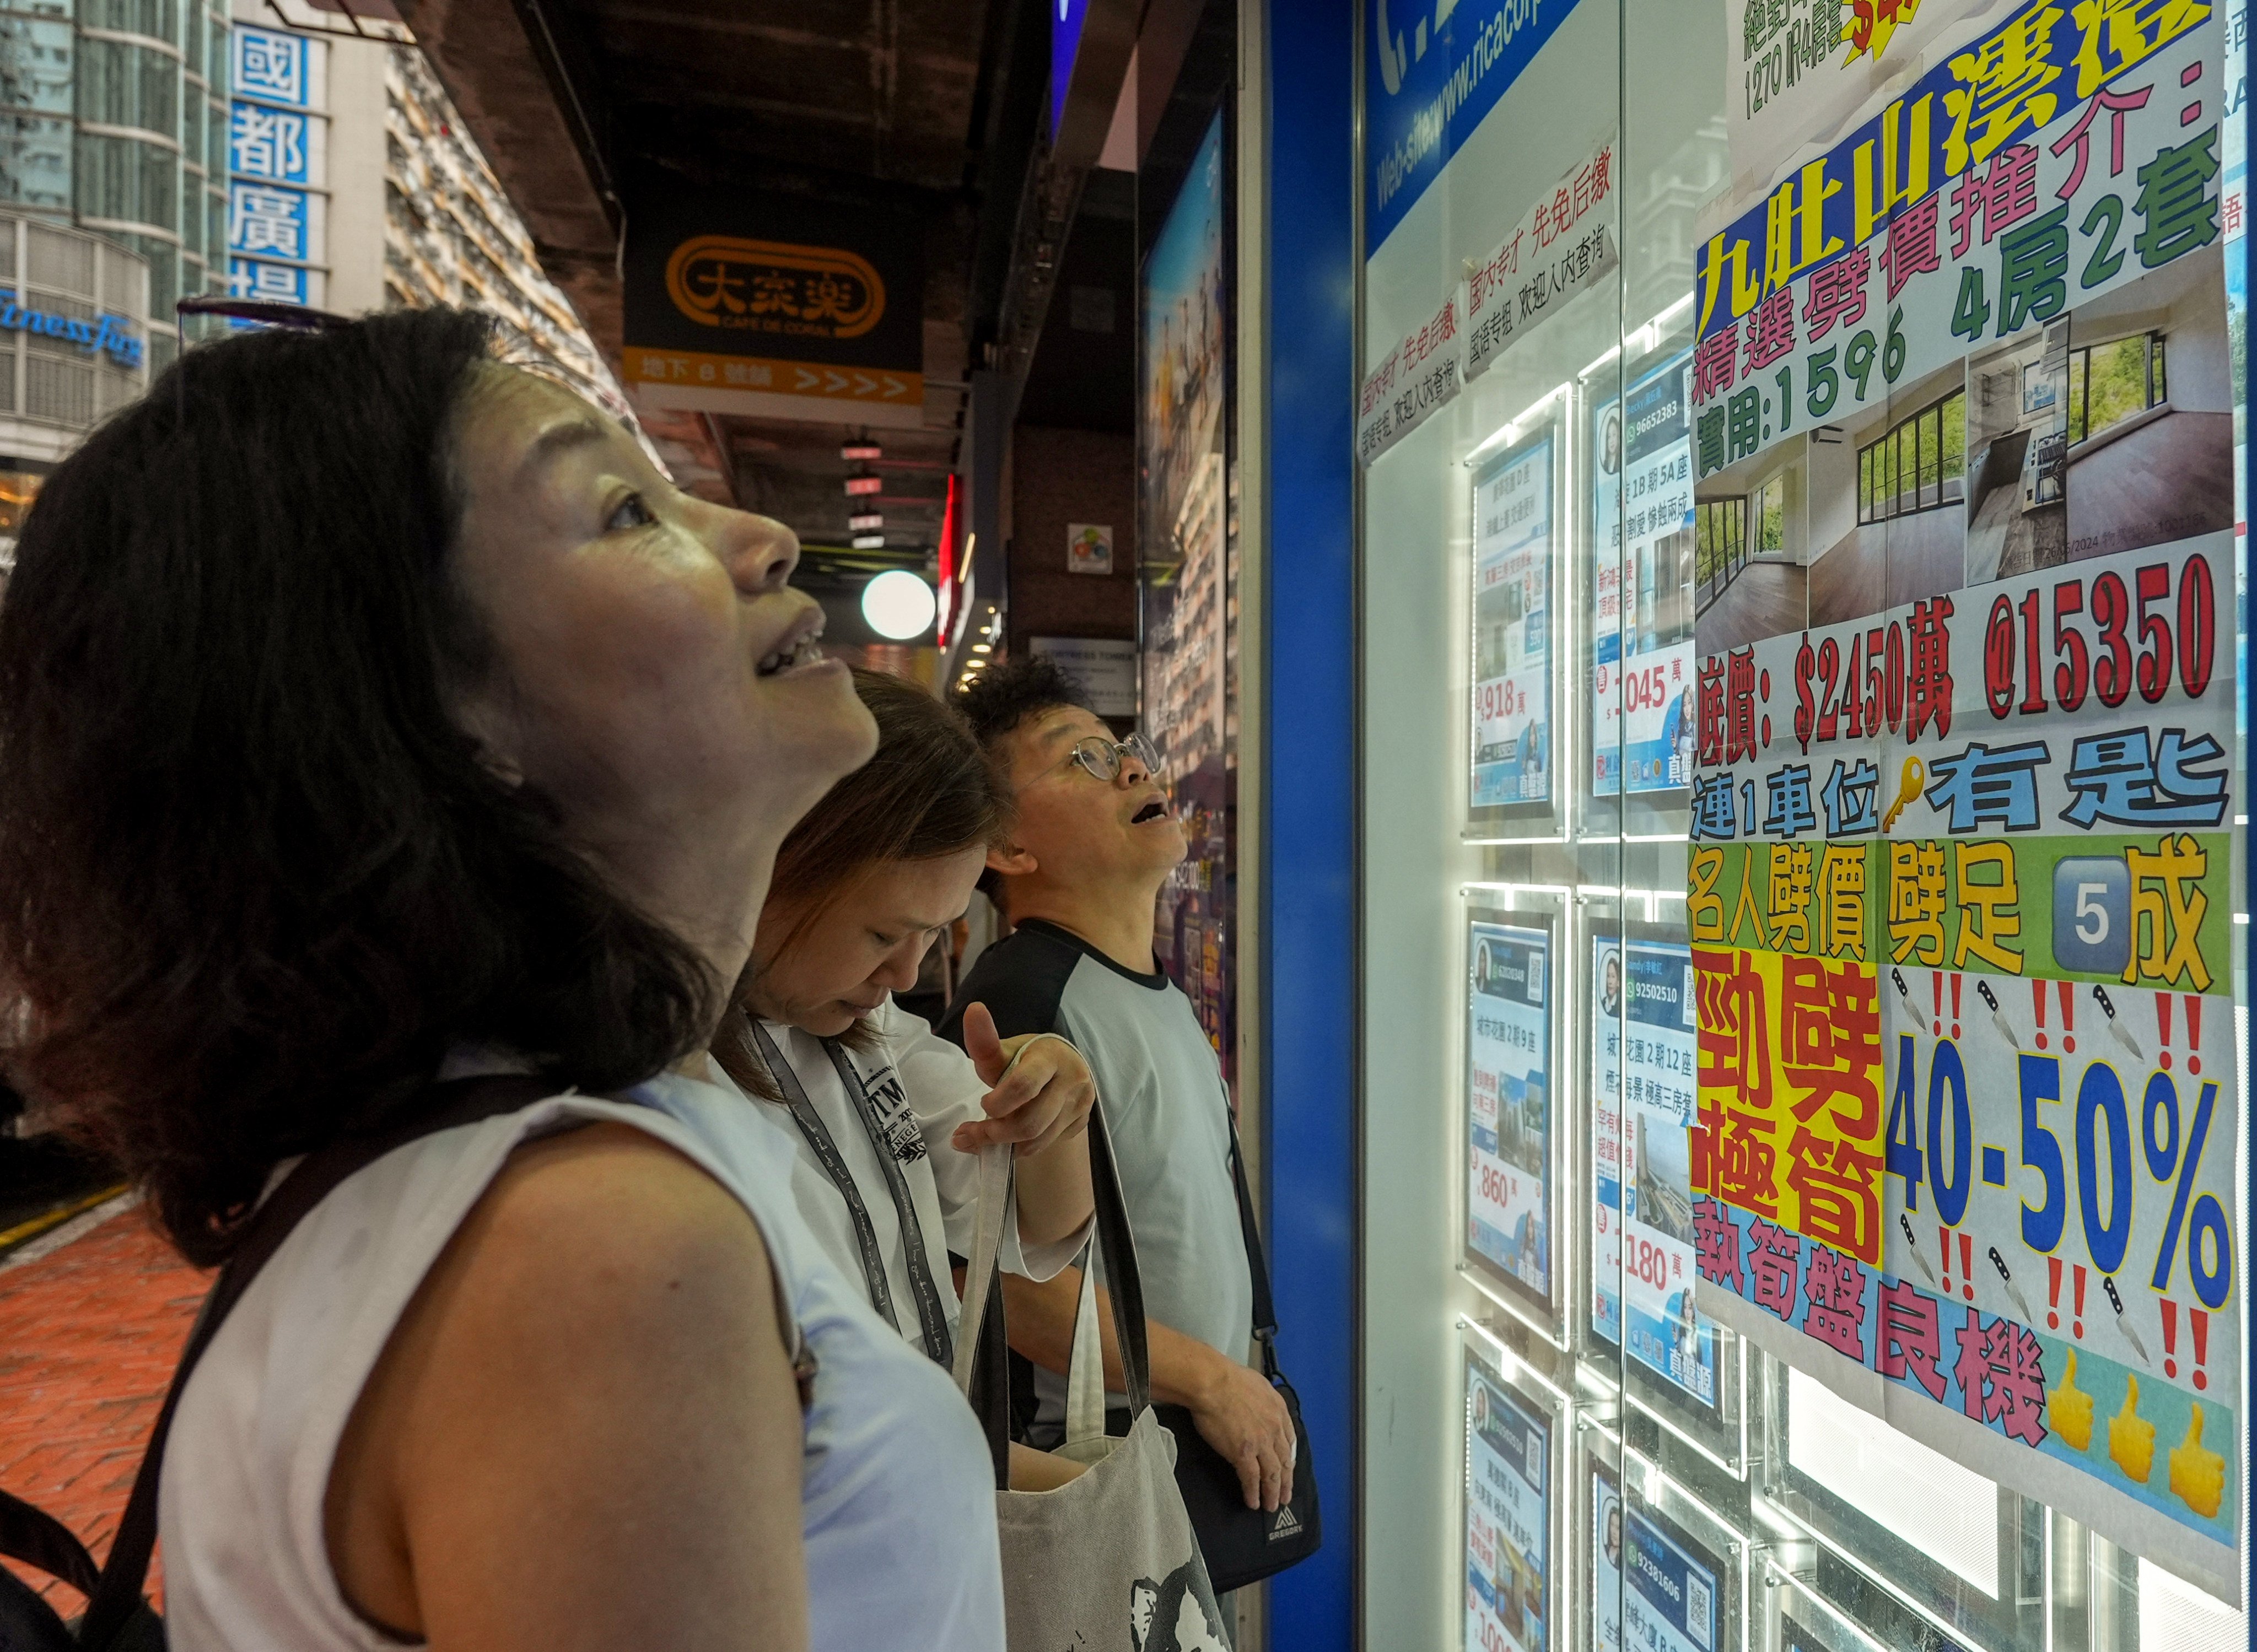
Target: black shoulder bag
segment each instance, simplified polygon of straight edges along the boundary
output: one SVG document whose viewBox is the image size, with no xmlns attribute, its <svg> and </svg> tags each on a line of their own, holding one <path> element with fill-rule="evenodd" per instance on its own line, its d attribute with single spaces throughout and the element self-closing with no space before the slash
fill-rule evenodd
<svg viewBox="0 0 2257 1652">
<path fill-rule="evenodd" d="M 251 1217 L 240 1242 L 205 1299 L 164 1400 L 106 1564 L 98 1568 L 81 1541 L 56 1519 L 0 1490 L 0 1553 L 66 1582 L 88 1598 L 84 1616 L 68 1625 L 40 1595 L 4 1567 L 0 1567 L 0 1648 L 9 1652 L 163 1652 L 165 1627 L 142 1594 L 157 1536 L 159 1482 L 169 1428 L 187 1380 L 228 1314 L 302 1218 L 350 1175 L 395 1149 L 423 1136 L 521 1109 L 558 1093 L 555 1084 L 534 1077 L 505 1076 L 450 1081 L 433 1087 L 430 1109 L 384 1131 L 343 1140 L 307 1156 Z"/>
<path fill-rule="evenodd" d="M 1281 1373 L 1274 1348 L 1277 1322 L 1270 1281 L 1233 1116 L 1231 1126 L 1231 1166 L 1254 1296 L 1254 1336 L 1260 1347 L 1263 1373 L 1277 1388 L 1291 1417 L 1297 1448 L 1291 1500 L 1275 1513 L 1246 1507 L 1236 1467 L 1206 1442 L 1187 1408 L 1170 1404 L 1154 1408 L 1178 1443 L 1177 1480 L 1199 1538 L 1213 1589 L 1222 1593 L 1265 1578 L 1310 1557 L 1321 1544 L 1320 1513 L 1312 1452 L 1296 1392 Z"/>
</svg>

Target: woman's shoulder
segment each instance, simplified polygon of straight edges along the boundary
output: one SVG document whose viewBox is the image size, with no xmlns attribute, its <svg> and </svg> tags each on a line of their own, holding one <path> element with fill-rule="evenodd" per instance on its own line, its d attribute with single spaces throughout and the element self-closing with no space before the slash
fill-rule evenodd
<svg viewBox="0 0 2257 1652">
<path fill-rule="evenodd" d="M 750 1262 L 764 1273 L 765 1245 L 759 1228 L 741 1200 L 675 1144 L 634 1122 L 605 1119 L 523 1143 L 514 1149 L 455 1239 L 509 1259 L 507 1266 L 535 1287 L 545 1277 L 578 1281 L 602 1274 L 605 1288 L 636 1290 L 672 1280 L 682 1268 L 696 1264 L 737 1270 Z"/>
</svg>

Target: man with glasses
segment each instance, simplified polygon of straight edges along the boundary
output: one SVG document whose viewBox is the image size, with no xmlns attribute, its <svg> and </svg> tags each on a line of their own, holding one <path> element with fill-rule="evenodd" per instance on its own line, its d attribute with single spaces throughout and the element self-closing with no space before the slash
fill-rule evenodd
<svg viewBox="0 0 2257 1652">
<path fill-rule="evenodd" d="M 1253 1288 L 1230 1168 L 1228 1103 L 1217 1058 L 1186 997 L 1159 970 L 1153 950 L 1157 896 L 1187 851 L 1185 835 L 1155 777 L 1157 757 L 1141 734 L 1118 742 L 1056 662 L 1039 657 L 999 664 L 957 701 L 990 757 L 1007 773 L 1016 811 L 1006 840 L 991 849 L 983 884 L 1014 929 L 977 957 L 940 1032 L 960 1043 L 963 1006 L 984 1002 L 1003 1036 L 1054 1031 L 1081 1049 L 1095 1074 L 1137 1249 L 1148 1317 L 1153 1399 L 1189 1408 L 1200 1435 L 1237 1469 L 1248 1506 L 1275 1511 L 1291 1496 L 1296 1435 L 1284 1400 L 1260 1371 L 1251 1367 Z M 1004 1276 L 1009 1342 L 1037 1367 L 1034 1444 L 1055 1444 L 1063 1432 L 1064 1386 L 1080 1275 L 1069 1267 L 1046 1283 Z M 1108 1312 L 1100 1311 L 1109 1380 L 1119 1380 Z"/>
</svg>

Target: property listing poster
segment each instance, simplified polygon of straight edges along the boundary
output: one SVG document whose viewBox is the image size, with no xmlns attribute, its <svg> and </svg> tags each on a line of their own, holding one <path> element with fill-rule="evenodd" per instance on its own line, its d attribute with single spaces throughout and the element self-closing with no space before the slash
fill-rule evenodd
<svg viewBox="0 0 2257 1652">
<path fill-rule="evenodd" d="M 1595 1652 L 1623 1652 L 1622 1561 L 1624 1541 L 1624 1511 L 1619 1482 L 1614 1472 L 1595 1460 L 1591 1465 L 1593 1585 L 1592 1598 Z"/>
<path fill-rule="evenodd" d="M 1495 1375 L 1469 1352 L 1467 1356 L 1466 1604 L 1465 1645 L 1468 1652 L 1548 1652 L 1551 1611 L 1549 1561 L 1551 1426 L 1546 1413 Z"/>
<path fill-rule="evenodd" d="M 1696 1312 L 1689 1127 L 1695 1116 L 1697 1029 L 1692 950 L 1681 942 L 1642 936 L 1634 930 L 1629 936 L 1602 935 L 1593 938 L 1594 1094 L 1597 1112 L 1594 1327 L 1624 1346 L 1629 1354 L 1706 1407 L 1716 1406 L 1718 1349 L 1715 1325 Z"/>
<path fill-rule="evenodd" d="M 1702 507 L 1740 508 L 1783 554 L 1722 583 L 1696 619 L 1696 761 L 1688 881 L 1699 1027 L 1693 1223 L 1703 1309 L 1898 1428 L 2239 1605 L 2243 1431 L 2235 1155 L 2244 1126 L 2234 1026 L 2235 608 L 2239 523 L 2226 266 L 2240 258 L 2239 193 L 2221 177 L 2225 27 L 2211 4 L 2025 5 L 1964 15 L 1930 44 L 1927 72 L 1810 152 L 1702 245 L 1695 285 L 1695 448 Z"/>
<path fill-rule="evenodd" d="M 1625 1581 L 1622 1606 L 1625 1652 L 1716 1652 L 1720 1626 L 1718 1599 L 1721 1567 L 1717 1558 L 1656 1510 L 1639 1507 L 1628 1510 L 1624 1526 L 1622 1572 Z"/>
<path fill-rule="evenodd" d="M 1600 795 L 1680 789 L 1688 785 L 1695 755 L 1690 692 L 1693 682 L 1695 505 L 1689 400 L 1690 354 L 1683 353 L 1638 378 L 1622 397 L 1594 405 L 1592 417 L 1595 625 L 1593 690 L 1593 787 Z"/>
<path fill-rule="evenodd" d="M 1550 622 L 1554 515 L 1553 438 L 1549 426 L 1542 434 L 1512 448 L 1476 477 L 1474 559 L 1475 674 L 1471 803 L 1475 810 L 1547 803 L 1551 796 L 1552 731 Z"/>
<path fill-rule="evenodd" d="M 1225 234 L 1228 181 L 1222 118 L 1211 122 L 1142 272 L 1139 567 L 1143 626 L 1141 728 L 1161 754 L 1161 774 L 1188 838 L 1188 853 L 1160 892 L 1154 942 L 1160 965 L 1185 995 L 1235 1089 L 1235 904 L 1238 681 L 1237 567 L 1229 453 L 1230 371 Z"/>
<path fill-rule="evenodd" d="M 1550 931 L 1476 921 L 1469 924 L 1468 1245 L 1474 1260 L 1540 1304 L 1550 1304 L 1552 1165 Z"/>
</svg>

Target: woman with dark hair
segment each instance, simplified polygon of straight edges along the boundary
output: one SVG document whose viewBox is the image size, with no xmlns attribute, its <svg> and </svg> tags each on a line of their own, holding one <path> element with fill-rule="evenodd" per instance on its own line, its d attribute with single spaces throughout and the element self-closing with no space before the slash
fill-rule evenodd
<svg viewBox="0 0 2257 1652">
<path fill-rule="evenodd" d="M 495 363 L 484 319 L 448 310 L 385 314 L 322 334 L 260 333 L 192 350 L 53 474 L 24 530 L 0 628 L 0 976 L 19 997 L 11 1068 L 131 1167 L 164 1232 L 196 1262 L 223 1261 L 278 1170 L 350 1133 L 429 1115 L 435 1077 L 530 1071 L 555 1093 L 520 1111 L 421 1136 L 351 1175 L 301 1221 L 219 1331 L 184 1392 L 167 1448 L 160 1513 L 169 1630 L 175 1648 L 508 1648 L 1001 1647 L 1002 1627 L 991 1479 L 980 1432 L 944 1373 L 907 1348 L 822 1257 L 789 1199 L 790 1140 L 739 1098 L 699 1080 L 711 1034 L 746 957 L 776 849 L 800 815 L 872 750 L 871 718 L 816 643 L 820 611 L 786 585 L 798 551 L 788 529 L 676 491 L 627 432 L 555 385 Z"/>
<path fill-rule="evenodd" d="M 982 1007 L 966 1013 L 966 1054 L 892 1000 L 914 983 L 929 944 L 963 912 L 1008 815 L 1007 794 L 961 717 L 916 684 L 866 671 L 854 682 L 880 732 L 872 760 L 835 785 L 782 842 L 734 1012 L 724 1019 L 712 1044 L 717 1061 L 745 1091 L 778 1105 L 798 1147 L 792 1186 L 803 1218 L 844 1274 L 862 1281 L 872 1305 L 940 1366 L 951 1363 L 960 1306 L 947 1258 L 972 1254 L 983 1121 L 1000 1113 L 1018 1121 L 1014 1220 L 1006 1220 L 1001 1260 L 1005 1270 L 1048 1280 L 1076 1258 L 1088 1235 L 1093 1198 L 1085 1127 L 1096 1093 L 1088 1065 L 1069 1041 L 1048 1034 L 1002 1041 Z M 1014 1447 L 1014 1478 L 1020 1489 L 1043 1489 L 1075 1472 L 1071 1464 Z"/>
</svg>

